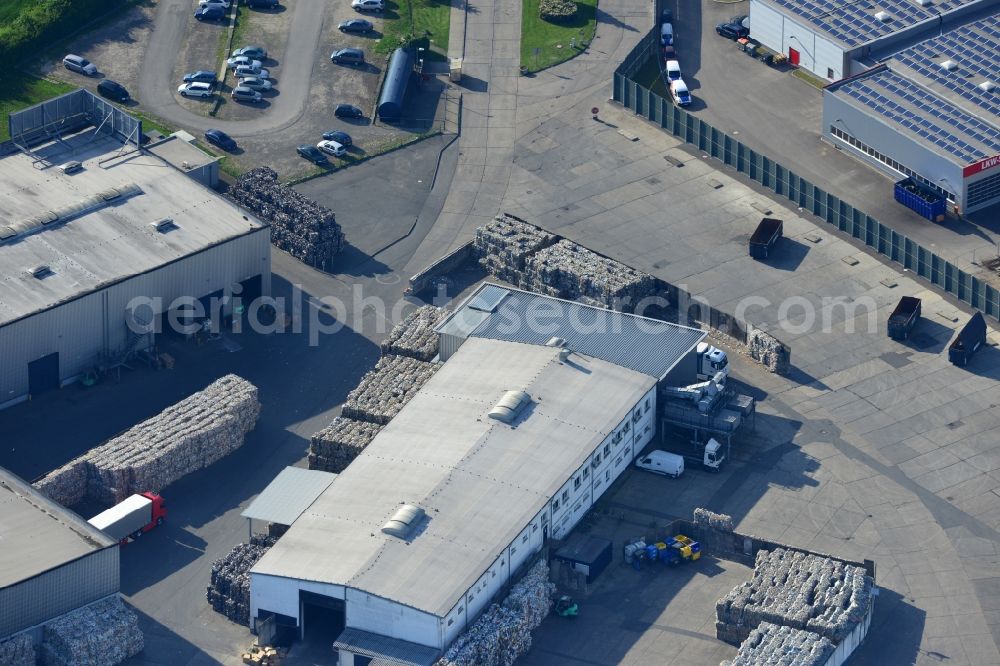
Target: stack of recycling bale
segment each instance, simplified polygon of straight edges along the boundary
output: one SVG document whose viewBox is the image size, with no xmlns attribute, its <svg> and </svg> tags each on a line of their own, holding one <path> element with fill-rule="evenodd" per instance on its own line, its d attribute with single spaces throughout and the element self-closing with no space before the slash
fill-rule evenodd
<svg viewBox="0 0 1000 666">
<path fill-rule="evenodd" d="M 44 625 L 43 640 L 40 651 L 41 663 L 47 666 L 108 666 L 121 663 L 144 649 L 144 637 L 138 626 L 136 614 L 126 607 L 117 595 L 72 612 Z"/>
<path fill-rule="evenodd" d="M 254 428 L 260 409 L 257 387 L 236 375 L 227 375 L 150 419 L 137 425 L 46 476 L 34 486 L 61 504 L 71 506 L 84 499 L 107 504 L 114 504 L 137 492 L 156 492 L 185 475 L 214 463 L 243 445 L 247 433 Z"/>
<path fill-rule="evenodd" d="M 504 281 L 520 286 L 524 277 L 525 263 L 530 255 L 556 242 L 557 237 L 514 216 L 503 213 L 486 225 L 477 229 L 474 241 L 474 253 L 481 265 L 491 274 Z"/>
<path fill-rule="evenodd" d="M 384 425 L 388 423 L 431 377 L 435 373 L 439 366 L 435 364 L 423 362 L 409 357 L 385 356 L 378 361 L 374 369 L 365 374 L 356 388 L 349 393 L 342 410 L 342 416 L 355 420 Z"/>
<path fill-rule="evenodd" d="M 333 212 L 289 187 L 278 183 L 278 173 L 267 167 L 259 167 L 249 171 L 237 179 L 229 194 L 236 202 L 249 210 L 271 226 L 271 242 L 277 247 L 288 252 L 305 263 L 315 267 L 325 267 L 344 247 L 344 236 Z"/>
<path fill-rule="evenodd" d="M 0 664 L 7 666 L 35 666 L 36 662 L 36 654 L 33 640 L 29 634 L 22 633 L 8 640 L 0 642 Z"/>
<path fill-rule="evenodd" d="M 531 645 L 531 631 L 538 626 L 551 610 L 551 597 L 555 588 L 548 580 L 548 565 L 541 559 L 513 588 L 501 604 L 494 604 L 471 626 L 460 635 L 435 666 L 510 666 L 521 656 L 527 652 Z"/>
<path fill-rule="evenodd" d="M 873 601 L 873 582 L 863 568 L 822 556 L 776 548 L 772 551 L 762 550 L 758 552 L 752 578 L 730 591 L 716 606 L 716 622 L 717 638 L 735 644 L 742 642 L 762 621 L 812 631 L 838 644 L 865 618 Z"/>
<path fill-rule="evenodd" d="M 776 625 L 768 622 L 762 622 L 741 645 L 735 658 L 722 662 L 721 666 L 826 666 L 837 647 L 827 638 L 813 632 Z"/>
<path fill-rule="evenodd" d="M 250 626 L 250 579 L 249 572 L 256 562 L 277 542 L 277 537 L 262 535 L 253 535 L 250 542 L 237 544 L 227 555 L 213 562 L 211 569 L 210 584 L 207 589 L 207 599 L 213 610 L 222 614 L 232 621 L 245 626 Z"/>
<path fill-rule="evenodd" d="M 530 291 L 613 309 L 631 311 L 641 299 L 654 294 L 656 287 L 653 277 L 618 262 L 600 255 L 568 240 L 562 240 L 535 253 L 526 260 L 523 279 L 519 286 Z"/>
<path fill-rule="evenodd" d="M 388 336 L 381 344 L 381 352 L 383 356 L 392 355 L 410 357 L 422 361 L 430 361 L 438 354 L 438 335 L 434 332 L 434 328 L 447 314 L 446 310 L 430 305 L 426 305 L 418 308 L 392 329 Z"/>
<path fill-rule="evenodd" d="M 364 450 L 383 426 L 376 424 L 341 417 L 337 417 L 330 425 L 312 436 L 308 461 L 309 469 L 340 473 Z"/>
</svg>

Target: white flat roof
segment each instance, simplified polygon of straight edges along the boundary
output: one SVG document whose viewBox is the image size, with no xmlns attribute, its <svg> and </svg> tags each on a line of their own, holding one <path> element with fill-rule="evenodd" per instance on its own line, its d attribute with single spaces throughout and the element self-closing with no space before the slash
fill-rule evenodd
<svg viewBox="0 0 1000 666">
<path fill-rule="evenodd" d="M 582 463 L 655 384 L 653 377 L 597 359 L 574 353 L 571 365 L 558 362 L 558 348 L 471 337 L 300 517 L 253 568 L 253 573 L 348 586 L 443 617 Z M 381 528 L 404 502 L 426 510 L 427 521 L 408 542 L 382 533 Z M 486 416 L 507 390 L 525 390 L 533 400 L 511 427 Z"/>
<path fill-rule="evenodd" d="M 289 466 L 280 472 L 240 515 L 245 518 L 260 520 L 283 525 L 291 525 L 301 514 L 333 481 L 337 475 L 329 472 Z"/>
<path fill-rule="evenodd" d="M 77 514 L 57 504 L 6 469 L 0 468 L 0 589 L 15 584 L 98 550 L 114 546 L 117 542 L 90 525 Z"/>
<path fill-rule="evenodd" d="M 95 210 L 41 228 L 0 244 L 0 326 L 94 291 L 121 280 L 150 271 L 220 243 L 262 229 L 264 225 L 247 212 L 145 151 L 118 156 L 123 144 L 90 128 L 68 138 L 31 149 L 54 165 L 75 161 L 83 162 L 83 170 L 69 176 L 54 166 L 36 168 L 31 157 L 18 153 L 0 159 L 0 231 L 50 211 L 66 210 L 112 188 L 135 184 L 141 192 L 116 201 L 105 202 Z M 177 227 L 165 233 L 159 232 L 150 225 L 165 218 L 173 219 Z M 26 269 L 47 264 L 53 273 L 40 279 L 31 276 Z"/>
</svg>

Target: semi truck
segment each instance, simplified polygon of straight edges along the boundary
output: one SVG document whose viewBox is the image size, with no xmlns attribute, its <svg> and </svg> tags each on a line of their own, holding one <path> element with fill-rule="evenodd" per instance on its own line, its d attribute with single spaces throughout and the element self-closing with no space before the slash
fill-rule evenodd
<svg viewBox="0 0 1000 666">
<path fill-rule="evenodd" d="M 956 338 L 950 345 L 948 349 L 948 356 L 951 363 L 960 366 L 967 365 L 972 356 L 986 341 L 987 328 L 985 320 L 981 312 L 976 312 L 966 325 L 961 329 Z"/>
<path fill-rule="evenodd" d="M 887 325 L 887 335 L 894 340 L 906 340 L 921 316 L 921 301 L 918 297 L 903 296 L 888 318 Z"/>
<path fill-rule="evenodd" d="M 697 364 L 697 378 L 701 380 L 715 379 L 717 375 L 722 374 L 723 383 L 729 374 L 728 359 L 725 352 L 705 342 L 701 342 L 696 346 Z"/>
<path fill-rule="evenodd" d="M 129 539 L 136 540 L 144 533 L 163 523 L 167 515 L 166 504 L 161 496 L 150 492 L 143 492 L 129 497 L 118 504 L 92 518 L 87 522 L 125 545 Z"/>
</svg>

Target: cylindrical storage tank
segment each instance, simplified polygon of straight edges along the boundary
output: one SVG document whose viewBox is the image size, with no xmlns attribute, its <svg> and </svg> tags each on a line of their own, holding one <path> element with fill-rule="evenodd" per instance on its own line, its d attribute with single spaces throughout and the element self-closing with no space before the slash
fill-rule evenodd
<svg viewBox="0 0 1000 666">
<path fill-rule="evenodd" d="M 390 59 L 377 109 L 379 118 L 385 122 L 399 122 L 402 116 L 403 107 L 407 86 L 414 66 L 414 55 L 412 51 L 402 48 L 395 50 Z"/>
</svg>

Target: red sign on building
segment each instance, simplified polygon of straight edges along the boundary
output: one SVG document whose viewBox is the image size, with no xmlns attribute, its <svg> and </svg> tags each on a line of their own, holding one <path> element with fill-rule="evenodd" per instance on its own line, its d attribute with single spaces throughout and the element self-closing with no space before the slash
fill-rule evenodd
<svg viewBox="0 0 1000 666">
<path fill-rule="evenodd" d="M 963 177 L 968 177 L 996 167 L 1000 166 L 1000 155 L 990 157 L 968 166 L 964 167 L 963 172 Z"/>
</svg>

